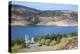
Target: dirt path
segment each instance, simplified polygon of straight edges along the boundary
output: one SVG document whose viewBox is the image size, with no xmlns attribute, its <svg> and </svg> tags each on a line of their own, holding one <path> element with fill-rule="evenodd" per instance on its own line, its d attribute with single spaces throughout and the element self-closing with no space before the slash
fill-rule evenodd
<svg viewBox="0 0 80 54">
<path fill-rule="evenodd" d="M 40 46 L 42 47 L 38 47 L 27 49 L 27 48 L 19 50 L 18 52 L 32 52 L 43 51 L 48 51 L 57 50 L 52 47 L 54 46 Z"/>
</svg>

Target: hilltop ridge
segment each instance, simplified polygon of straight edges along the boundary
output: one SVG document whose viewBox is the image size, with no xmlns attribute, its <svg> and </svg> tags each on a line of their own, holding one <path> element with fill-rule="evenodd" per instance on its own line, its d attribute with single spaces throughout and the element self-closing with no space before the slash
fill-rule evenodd
<svg viewBox="0 0 80 54">
<path fill-rule="evenodd" d="M 19 5 L 13 4 L 9 4 L 10 7 L 11 5 L 11 11 L 10 9 L 11 15 L 12 16 L 8 18 L 11 18 L 11 25 L 22 25 L 20 26 L 24 25 L 22 26 L 27 25 L 48 25 L 61 26 L 77 26 L 78 22 L 78 15 L 77 11 L 69 10 L 44 10 L 46 11 L 39 10 L 32 8 Z"/>
</svg>

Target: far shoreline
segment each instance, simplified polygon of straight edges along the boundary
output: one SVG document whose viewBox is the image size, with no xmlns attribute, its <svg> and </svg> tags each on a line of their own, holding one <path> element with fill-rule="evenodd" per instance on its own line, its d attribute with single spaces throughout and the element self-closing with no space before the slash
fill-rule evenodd
<svg viewBox="0 0 80 54">
<path fill-rule="evenodd" d="M 14 26 L 56 26 L 54 27 L 61 26 L 61 27 L 64 26 L 64 27 L 73 26 L 78 27 L 78 25 L 10 25 L 11 27 Z"/>
</svg>

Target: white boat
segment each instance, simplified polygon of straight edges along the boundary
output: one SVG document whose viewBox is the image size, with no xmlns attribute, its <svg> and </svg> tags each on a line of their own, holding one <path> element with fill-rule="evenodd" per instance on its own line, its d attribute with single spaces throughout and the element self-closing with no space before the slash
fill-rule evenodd
<svg viewBox="0 0 80 54">
<path fill-rule="evenodd" d="M 29 44 L 29 47 L 33 48 L 37 45 L 36 44 L 34 40 L 34 37 L 31 38 L 31 40 L 29 40 L 29 35 L 25 35 L 25 38 L 26 44 Z"/>
</svg>

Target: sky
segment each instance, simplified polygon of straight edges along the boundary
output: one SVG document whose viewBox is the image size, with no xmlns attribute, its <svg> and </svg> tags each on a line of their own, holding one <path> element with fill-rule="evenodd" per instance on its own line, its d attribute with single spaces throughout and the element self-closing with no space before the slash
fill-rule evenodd
<svg viewBox="0 0 80 54">
<path fill-rule="evenodd" d="M 44 3 L 36 2 L 32 2 L 20 1 L 12 1 L 12 4 L 16 4 L 26 6 L 28 7 L 37 9 L 42 10 L 78 10 L 78 6 L 77 5 L 67 4 L 63 4 L 51 3 Z"/>
</svg>

